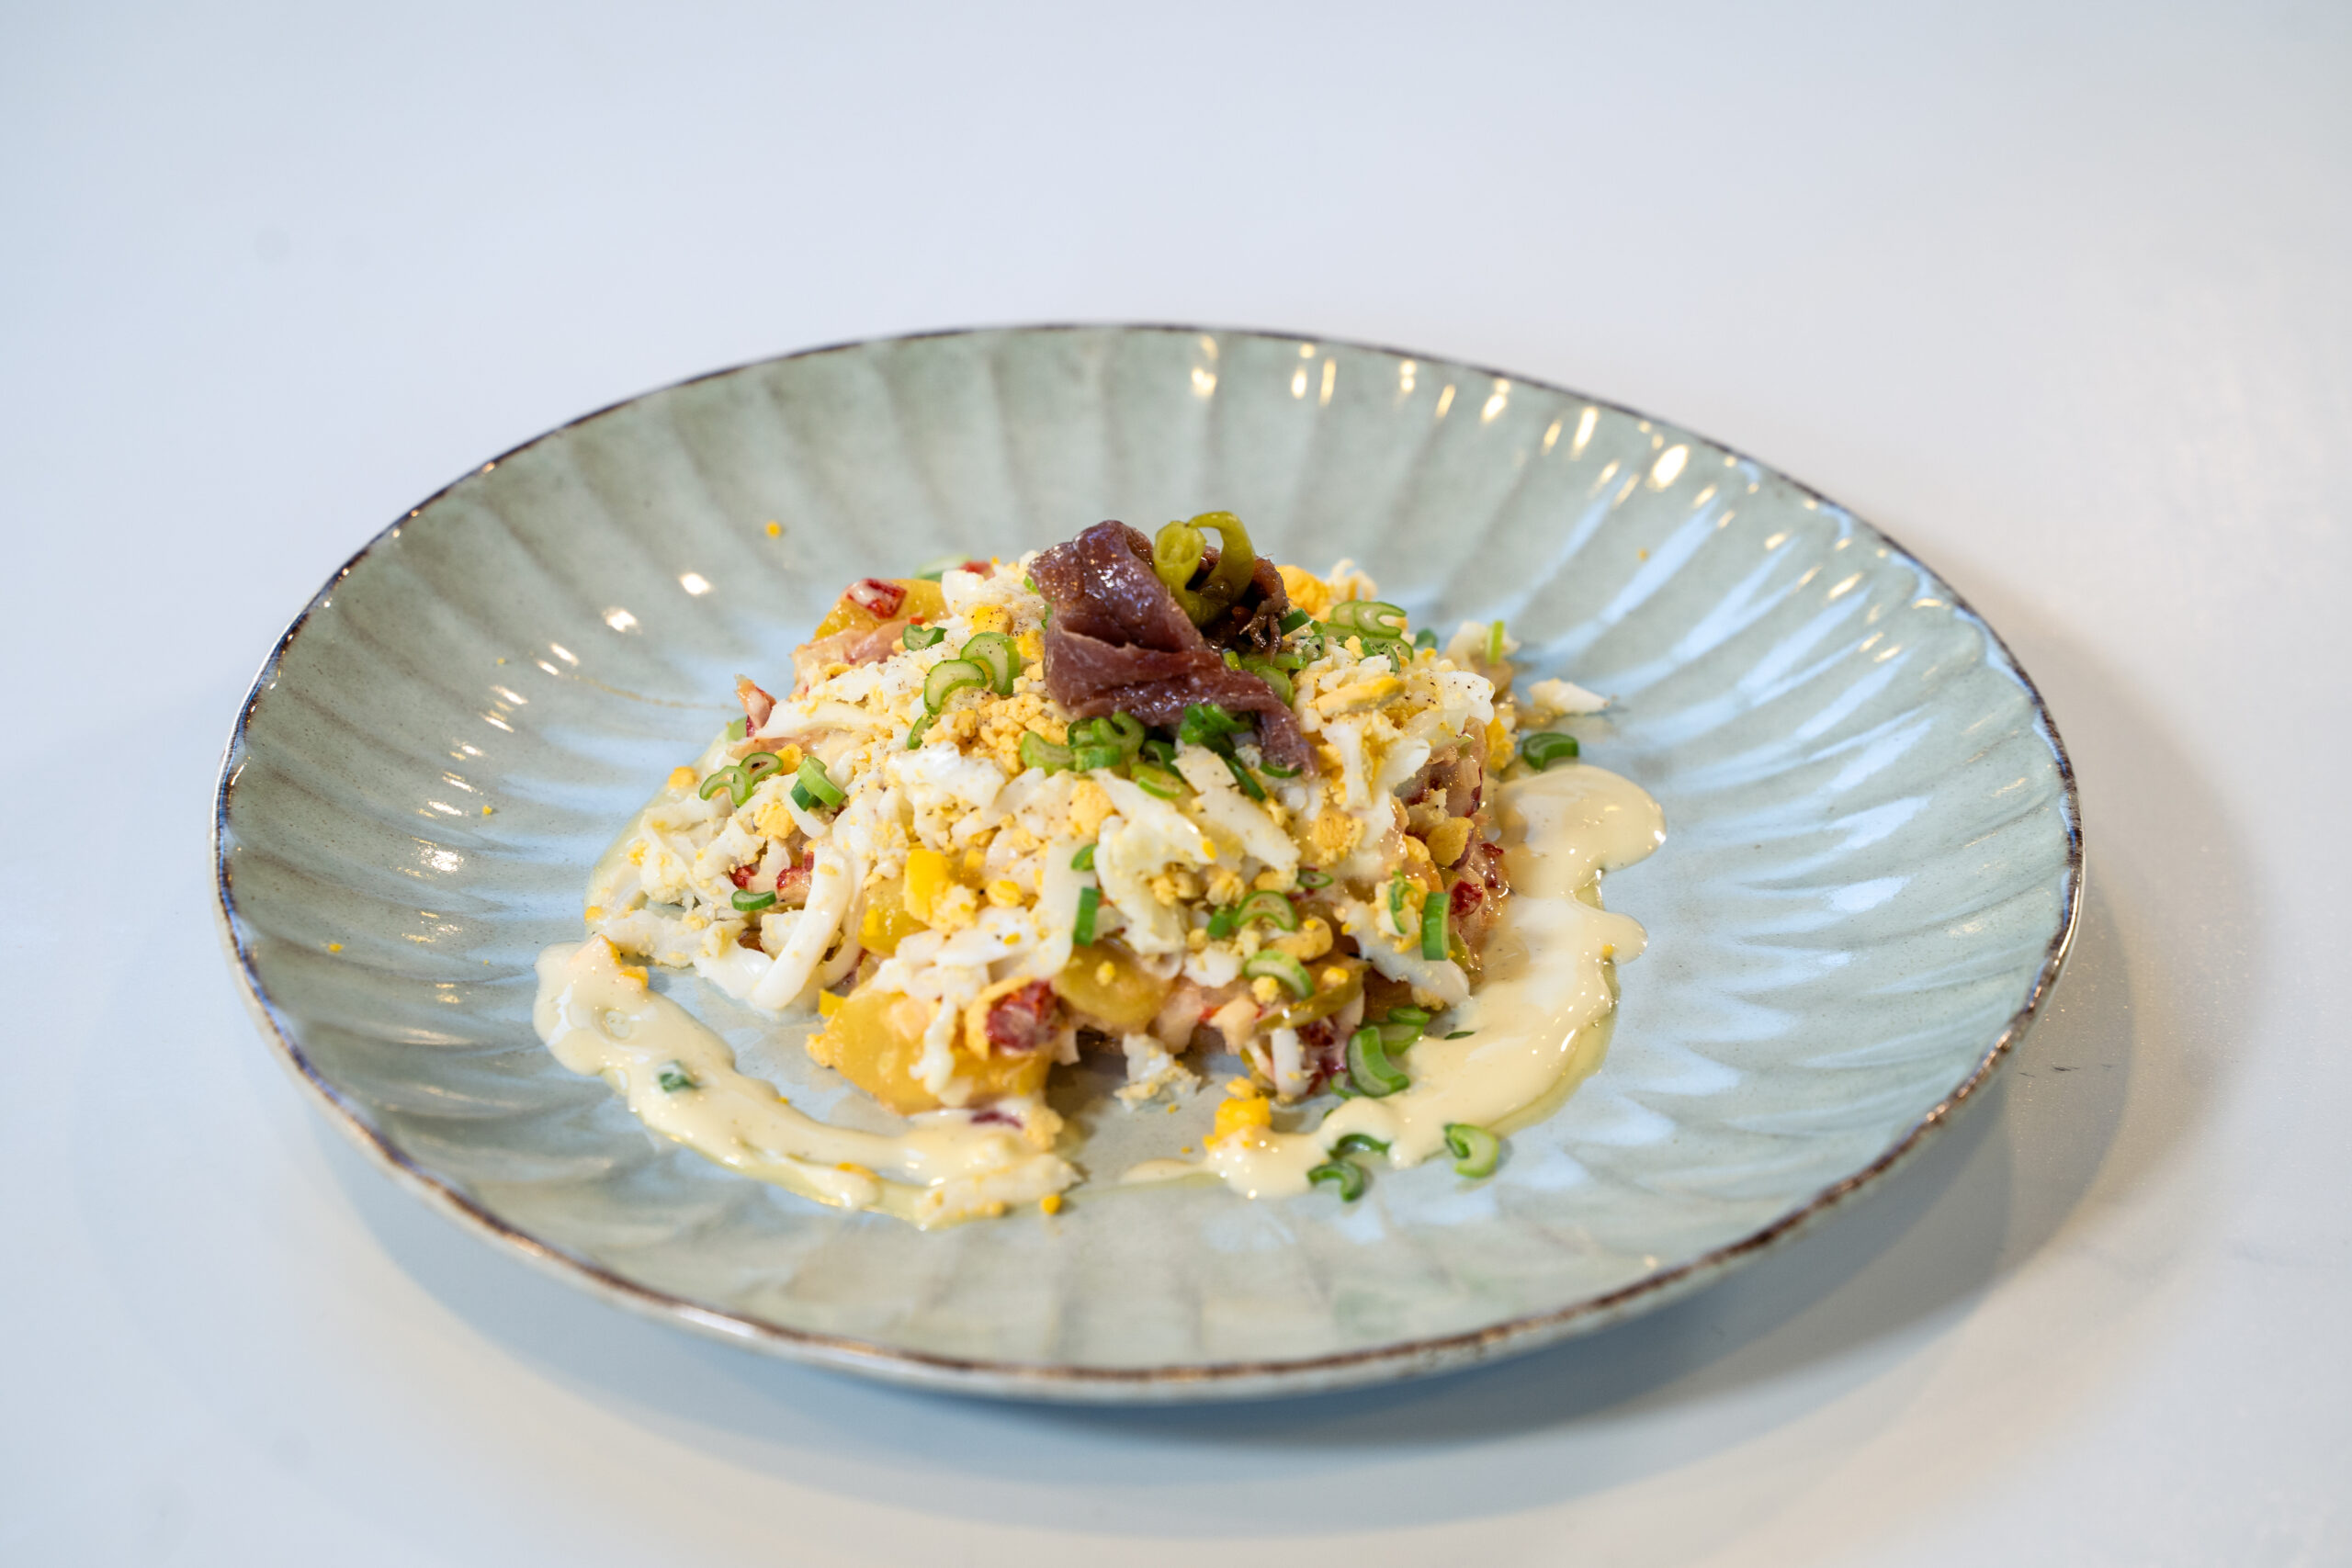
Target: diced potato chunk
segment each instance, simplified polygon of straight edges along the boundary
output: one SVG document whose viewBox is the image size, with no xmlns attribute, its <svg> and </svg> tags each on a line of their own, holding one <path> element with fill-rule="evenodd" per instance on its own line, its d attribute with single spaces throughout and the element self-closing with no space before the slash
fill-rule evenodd
<svg viewBox="0 0 2352 1568">
<path fill-rule="evenodd" d="M 1150 1023 L 1164 1003 L 1172 982 L 1153 976 L 1139 966 L 1133 953 L 1121 943 L 1108 942 L 1073 947 L 1069 960 L 1053 984 L 1057 992 L 1077 1011 L 1088 1015 L 1089 1021 L 1123 1032 L 1139 1031 Z"/>
</svg>

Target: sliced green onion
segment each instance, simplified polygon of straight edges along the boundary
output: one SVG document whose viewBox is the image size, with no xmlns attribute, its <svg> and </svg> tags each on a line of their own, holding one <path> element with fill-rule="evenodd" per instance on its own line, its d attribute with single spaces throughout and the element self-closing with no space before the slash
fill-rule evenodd
<svg viewBox="0 0 2352 1568">
<path fill-rule="evenodd" d="M 1237 928 L 1261 919 L 1285 931 L 1297 931 L 1300 922 L 1295 908 L 1283 894 L 1268 889 L 1261 889 L 1252 893 L 1238 905 L 1235 911 Z"/>
<path fill-rule="evenodd" d="M 1354 1089 L 1343 1074 L 1330 1079 L 1326 1086 L 1330 1092 L 1343 1100 L 1361 1098 L 1360 1091 Z"/>
<path fill-rule="evenodd" d="M 1012 637 L 1003 633 L 991 631 L 976 634 L 964 644 L 958 654 L 959 659 L 985 668 L 989 671 L 990 687 L 1000 697 L 1012 694 L 1014 678 L 1022 668 L 1021 657 Z"/>
<path fill-rule="evenodd" d="M 1245 672 L 1256 675 L 1265 682 L 1286 705 L 1293 703 L 1295 697 L 1295 686 L 1286 673 L 1270 660 L 1262 656 L 1252 656 L 1248 658 L 1237 658 L 1236 668 Z"/>
<path fill-rule="evenodd" d="M 1306 612 L 1294 607 L 1280 619 L 1280 630 L 1286 635 L 1309 623 L 1313 617 Z"/>
<path fill-rule="evenodd" d="M 1370 1098 L 1385 1098 L 1408 1087 L 1409 1077 L 1388 1061 L 1379 1028 L 1368 1025 L 1358 1029 L 1351 1037 L 1347 1049 L 1347 1062 L 1351 1081 L 1359 1092 Z"/>
<path fill-rule="evenodd" d="M 1210 703 L 1188 705 L 1179 727 L 1177 739 L 1182 743 L 1199 745 L 1215 749 L 1219 741 L 1248 729 L 1248 723 L 1219 705 Z"/>
<path fill-rule="evenodd" d="M 1088 843 L 1079 850 L 1069 863 L 1073 870 L 1087 871 L 1093 869 L 1096 847 L 1095 843 Z"/>
<path fill-rule="evenodd" d="M 1102 769 L 1114 769 L 1125 759 L 1116 747 L 1093 745 L 1076 748 L 1072 753 L 1071 769 L 1081 773 Z"/>
<path fill-rule="evenodd" d="M 733 804 L 740 807 L 746 803 L 752 792 L 752 782 L 739 764 L 714 771 L 704 782 L 699 792 L 700 798 L 708 800 L 722 788 L 728 792 Z"/>
<path fill-rule="evenodd" d="M 906 743 L 906 749 L 911 750 L 919 748 L 924 736 L 934 722 L 933 715 L 925 714 L 910 727 Z"/>
<path fill-rule="evenodd" d="M 946 570 L 959 567 L 969 558 L 959 553 L 937 558 L 925 565 L 913 575 L 919 580 L 940 581 Z"/>
<path fill-rule="evenodd" d="M 797 783 L 814 799 L 828 807 L 838 807 L 845 801 L 846 795 L 831 781 L 821 762 L 812 755 L 803 759 L 796 773 Z"/>
<path fill-rule="evenodd" d="M 1425 900 L 1421 917 L 1421 954 L 1424 959 L 1434 962 L 1446 959 L 1449 952 L 1447 919 L 1449 897 L 1442 893 L 1431 896 Z"/>
<path fill-rule="evenodd" d="M 729 723 L 726 732 L 730 741 L 740 741 L 745 739 L 748 733 L 748 717 L 735 719 Z"/>
<path fill-rule="evenodd" d="M 1080 946 L 1092 942 L 1101 897 L 1099 889 L 1089 886 L 1080 890 L 1073 932 L 1073 942 Z"/>
<path fill-rule="evenodd" d="M 1412 884 L 1400 873 L 1390 880 L 1386 893 L 1386 904 L 1393 926 L 1400 932 L 1406 931 L 1406 897 Z"/>
<path fill-rule="evenodd" d="M 804 810 L 813 811 L 817 808 L 818 803 L 815 797 L 809 794 L 805 785 L 797 779 L 789 793 L 793 802 Z"/>
<path fill-rule="evenodd" d="M 1392 1020 L 1378 1025 L 1385 1048 L 1391 1051 L 1402 1050 L 1409 1047 L 1420 1038 L 1422 1032 L 1419 1025 Z"/>
<path fill-rule="evenodd" d="M 1334 1159 L 1311 1168 L 1307 1174 L 1310 1183 L 1336 1185 L 1342 1201 L 1352 1202 L 1362 1196 L 1367 1186 L 1367 1177 L 1362 1168 L 1351 1162 Z"/>
<path fill-rule="evenodd" d="M 737 890 L 731 897 L 732 907 L 738 911 L 748 914 L 760 912 L 768 908 L 775 903 L 777 895 L 773 891 L 755 893 L 745 890 Z"/>
<path fill-rule="evenodd" d="M 1444 1124 L 1443 1133 L 1448 1150 L 1455 1156 L 1454 1170 L 1463 1177 L 1476 1179 L 1487 1177 L 1495 1170 L 1501 1149 L 1501 1140 L 1489 1130 L 1474 1124 L 1453 1122 Z"/>
<path fill-rule="evenodd" d="M 1220 908 L 1212 913 L 1206 928 L 1207 934 L 1210 940 L 1224 940 L 1233 935 L 1238 927 L 1238 911 L 1233 908 Z"/>
<path fill-rule="evenodd" d="M 1333 608 L 1330 623 L 1352 632 L 1395 640 L 1403 636 L 1408 621 L 1407 613 L 1399 606 L 1381 601 L 1359 600 L 1342 602 Z"/>
<path fill-rule="evenodd" d="M 772 752 L 754 752 L 742 759 L 740 764 L 747 778 L 756 784 L 782 766 L 781 757 Z"/>
<path fill-rule="evenodd" d="M 1503 661 L 1506 622 L 1498 618 L 1490 623 L 1487 633 L 1486 662 L 1491 665 L 1498 665 Z"/>
<path fill-rule="evenodd" d="M 1227 669 L 1238 671 L 1242 669 L 1241 657 L 1236 649 L 1227 649 L 1222 651 L 1222 660 Z"/>
<path fill-rule="evenodd" d="M 1303 998 L 1312 994 L 1314 987 L 1313 980 L 1304 964 L 1291 954 L 1265 950 L 1254 955 L 1243 965 L 1242 976 L 1247 978 L 1270 977 L 1287 987 L 1295 996 Z"/>
<path fill-rule="evenodd" d="M 1272 777 L 1287 780 L 1297 776 L 1300 770 L 1295 767 L 1285 767 L 1261 761 L 1257 771 Z"/>
<path fill-rule="evenodd" d="M 663 1067 L 657 1077 L 658 1086 L 667 1093 L 677 1093 L 698 1089 L 700 1084 L 684 1070 L 682 1063 L 673 1061 Z"/>
<path fill-rule="evenodd" d="M 1306 889 L 1317 889 L 1329 886 L 1332 879 L 1327 873 L 1312 867 L 1300 870 L 1297 874 L 1296 879 L 1299 886 Z"/>
<path fill-rule="evenodd" d="M 1330 1152 L 1336 1156 L 1362 1153 L 1385 1154 L 1389 1151 L 1390 1144 L 1361 1132 L 1351 1132 L 1341 1136 L 1332 1146 Z"/>
<path fill-rule="evenodd" d="M 1149 794 L 1162 799 L 1177 799 L 1183 794 L 1186 787 L 1181 776 L 1167 769 L 1152 763 L 1139 763 L 1133 768 L 1131 774 L 1134 783 Z"/>
<path fill-rule="evenodd" d="M 1024 769 L 1037 769 L 1048 773 L 1070 768 L 1073 764 L 1073 753 L 1069 747 L 1053 743 L 1035 731 L 1023 732 L 1018 750 L 1018 759 Z"/>
<path fill-rule="evenodd" d="M 1437 635 L 1433 628 L 1424 627 L 1415 634 L 1413 643 L 1416 649 L 1433 649 L 1438 646 Z"/>
<path fill-rule="evenodd" d="M 1143 755 L 1163 765 L 1172 764 L 1176 755 L 1176 748 L 1173 742 L 1161 738 L 1151 738 L 1141 742 L 1140 750 Z"/>
<path fill-rule="evenodd" d="M 928 649 L 940 643 L 946 635 L 944 627 L 925 626 L 910 624 L 902 633 L 902 643 L 905 649 L 911 651 Z"/>
<path fill-rule="evenodd" d="M 1472 1037 L 1476 1032 L 1469 1030 L 1457 1030 L 1447 1034 L 1443 1038 L 1449 1041 L 1463 1039 Z"/>
<path fill-rule="evenodd" d="M 1242 793 L 1253 801 L 1264 801 L 1267 797 L 1264 786 L 1237 758 L 1227 754 L 1221 756 Z"/>
<path fill-rule="evenodd" d="M 933 714 L 941 713 L 955 694 L 966 689 L 987 689 L 990 683 L 990 672 L 978 663 L 959 658 L 944 660 L 933 667 L 926 676 L 924 693 L 926 708 Z"/>
<path fill-rule="evenodd" d="M 1418 1027 L 1424 1027 L 1430 1021 L 1432 1015 L 1428 1011 L 1413 1005 L 1391 1009 L 1385 1021 L 1412 1023 Z"/>
<path fill-rule="evenodd" d="M 1543 731 L 1523 736 L 1519 742 L 1520 757 L 1538 772 L 1544 771 L 1556 761 L 1578 758 L 1580 752 L 1579 744 L 1574 737 L 1557 732 Z"/>
</svg>

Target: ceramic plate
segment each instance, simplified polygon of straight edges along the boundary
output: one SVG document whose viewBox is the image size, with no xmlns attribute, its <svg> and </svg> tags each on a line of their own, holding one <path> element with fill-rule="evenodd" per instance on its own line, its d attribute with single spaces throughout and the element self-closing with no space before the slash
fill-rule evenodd
<svg viewBox="0 0 2352 1568">
<path fill-rule="evenodd" d="M 217 873 L 226 942 L 266 1036 L 341 1128 L 407 1186 L 488 1239 L 614 1303 L 751 1348 L 912 1382 L 1055 1399 L 1171 1399 L 1333 1389 L 1527 1349 L 1645 1311 L 1721 1275 L 1883 1177 L 1981 1087 L 2043 998 L 2065 952 L 2081 887 L 2075 791 L 2060 740 L 2029 681 L 1990 629 L 1914 556 L 1805 487 L 1690 433 L 1571 392 L 1441 359 L 1278 334 L 1148 326 L 982 330 L 849 344 L 721 372 L 587 416 L 469 474 L 370 541 L 284 633 L 237 720 L 218 795 Z M 528 1024 L 536 952 L 577 934 L 587 868 L 629 811 L 731 715 L 736 673 L 773 675 L 844 582 L 956 553 L 1015 555 L 1112 516 L 1147 526 L 1216 507 L 1239 512 L 1269 553 L 1318 569 L 1351 556 L 1421 625 L 1506 616 L 1535 668 L 1614 695 L 1606 716 L 1577 722 L 1588 759 L 1636 779 L 1664 804 L 1670 838 L 1654 858 L 1610 879 L 1608 901 L 1647 925 L 1604 1064 L 1559 1112 L 1515 1135 L 1499 1175 L 1474 1184 L 1441 1162 L 1377 1176 L 1369 1197 L 1246 1202 L 1217 1186 L 1079 1191 L 1067 1210 L 929 1233 L 808 1203 L 650 1138 L 601 1082 L 565 1072 Z M 802 1105 L 834 1104 L 841 1088 L 691 977 L 665 982 Z M 1209 1096 L 1177 1116 L 1096 1111 L 1092 1169 L 1199 1137 Z"/>
</svg>

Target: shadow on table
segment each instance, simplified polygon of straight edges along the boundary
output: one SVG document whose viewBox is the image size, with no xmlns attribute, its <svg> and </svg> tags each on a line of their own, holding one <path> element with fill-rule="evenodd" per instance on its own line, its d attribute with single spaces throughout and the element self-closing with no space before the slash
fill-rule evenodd
<svg viewBox="0 0 2352 1568">
<path fill-rule="evenodd" d="M 1616 1327 L 1489 1367 L 1381 1389 L 1268 1403 L 1114 1409 L 996 1403 L 904 1391 L 764 1359 L 638 1321 L 502 1259 L 401 1195 L 322 1125 L 319 1135 L 357 1210 L 404 1269 L 474 1328 L 549 1375 L 726 1462 L 894 1507 L 993 1523 L 1037 1525 L 1049 1498 L 1095 1487 L 1118 1507 L 1086 1528 L 1204 1537 L 1436 1524 L 1537 1506 L 1671 1471 L 1798 1420 L 1902 1363 L 1940 1355 L 1945 1329 L 2048 1245 L 2094 1187 L 2126 1190 L 2188 1140 L 2198 1096 L 2129 1094 L 2135 1074 L 2162 1057 L 2172 1073 L 2215 1048 L 2221 959 L 2189 948 L 2158 951 L 2160 925 L 2134 915 L 2131 900 L 2166 893 L 2172 847 L 2191 831 L 2222 852 L 2200 856 L 2196 898 L 2253 942 L 2256 909 L 2220 799 L 2123 686 L 2085 656 L 2049 641 L 2022 649 L 2052 690 L 2067 694 L 2069 738 L 2130 787 L 2091 799 L 2093 877 L 2066 977 L 2014 1064 L 1944 1137 L 1851 1210 L 1699 1294 Z M 1419 1483 L 1363 1484 L 1365 1472 L 1409 1460 Z"/>
</svg>

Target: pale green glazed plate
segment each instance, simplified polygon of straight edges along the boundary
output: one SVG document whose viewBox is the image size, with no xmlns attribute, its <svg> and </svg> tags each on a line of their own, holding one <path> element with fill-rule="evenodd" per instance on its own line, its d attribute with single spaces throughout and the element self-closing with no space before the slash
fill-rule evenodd
<svg viewBox="0 0 2352 1568">
<path fill-rule="evenodd" d="M 226 941 L 266 1035 L 341 1127 L 402 1182 L 495 1243 L 616 1303 L 754 1348 L 911 1382 L 1034 1397 L 1111 1401 L 1296 1393 L 1385 1380 L 1534 1348 L 1641 1312 L 1718 1277 L 1886 1174 L 1981 1087 L 2044 998 L 2064 954 L 2082 888 L 2075 797 L 2062 744 L 2032 686 L 1989 628 L 1917 558 L 1801 484 L 1683 431 L 1573 393 L 1441 360 L 1276 334 L 1150 326 L 984 330 L 849 344 L 718 373 L 590 415 L 470 473 L 372 540 L 295 620 L 263 669 L 230 742 L 218 801 L 218 879 Z M 1216 507 L 1239 512 L 1270 554 L 1317 567 L 1351 556 L 1421 623 L 1507 616 L 1538 667 L 1615 696 L 1608 716 L 1578 722 L 1588 760 L 1633 776 L 1664 803 L 1670 840 L 1606 891 L 1649 929 L 1604 1065 L 1561 1111 L 1515 1137 L 1499 1175 L 1474 1184 L 1440 1163 L 1377 1176 L 1366 1199 L 1246 1202 L 1216 1187 L 1080 1191 L 1068 1210 L 931 1233 L 819 1207 L 649 1138 L 602 1083 L 566 1073 L 531 1033 L 532 957 L 576 935 L 586 868 L 625 816 L 730 714 L 736 673 L 775 673 L 842 583 L 957 552 L 1016 555 L 1111 516 L 1147 525 Z M 671 986 L 802 1104 L 835 1104 L 840 1086 L 690 978 Z M 1206 1104 L 1175 1116 L 1102 1111 L 1093 1169 L 1199 1137 Z"/>
</svg>

